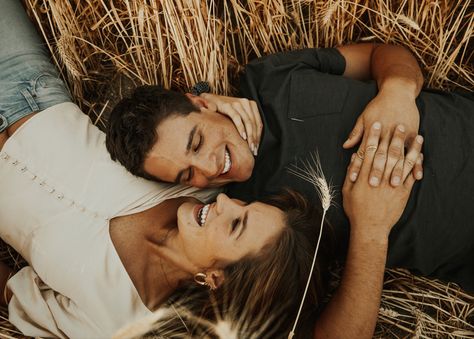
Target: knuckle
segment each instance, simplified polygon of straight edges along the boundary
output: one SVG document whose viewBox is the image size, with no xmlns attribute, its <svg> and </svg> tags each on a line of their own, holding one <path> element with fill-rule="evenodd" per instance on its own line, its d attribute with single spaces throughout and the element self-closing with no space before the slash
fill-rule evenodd
<svg viewBox="0 0 474 339">
<path fill-rule="evenodd" d="M 383 171 L 377 168 L 373 168 L 371 172 L 371 176 L 374 176 L 378 178 L 381 178 L 383 173 L 381 172 Z"/>
<path fill-rule="evenodd" d="M 413 167 L 415 165 L 415 161 L 411 160 L 413 159 L 407 158 L 405 160 L 405 164 L 409 166 L 409 167 Z"/>
<path fill-rule="evenodd" d="M 401 147 L 398 145 L 391 145 L 388 151 L 388 155 L 391 157 L 399 157 L 401 154 Z"/>
</svg>

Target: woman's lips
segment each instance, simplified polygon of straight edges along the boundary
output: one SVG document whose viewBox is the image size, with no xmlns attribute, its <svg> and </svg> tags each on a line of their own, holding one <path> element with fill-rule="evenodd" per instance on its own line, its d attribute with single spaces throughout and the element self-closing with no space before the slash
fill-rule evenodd
<svg viewBox="0 0 474 339">
<path fill-rule="evenodd" d="M 196 222 L 199 227 L 202 227 L 200 226 L 199 215 L 199 211 L 205 206 L 202 204 L 198 204 L 194 207 L 193 211 L 194 217 Z"/>
</svg>

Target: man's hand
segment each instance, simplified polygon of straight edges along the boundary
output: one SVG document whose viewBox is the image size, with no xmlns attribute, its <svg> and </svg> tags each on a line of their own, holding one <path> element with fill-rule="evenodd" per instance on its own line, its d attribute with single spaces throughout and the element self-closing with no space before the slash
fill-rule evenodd
<svg viewBox="0 0 474 339">
<path fill-rule="evenodd" d="M 367 132 L 375 121 L 381 122 L 383 127 L 378 154 L 375 159 L 371 174 L 374 178 L 370 185 L 375 187 L 381 182 L 389 142 L 397 125 L 403 124 L 406 129 L 406 145 L 410 144 L 412 140 L 418 133 L 420 119 L 419 114 L 415 101 L 423 85 L 423 77 L 418 63 L 410 51 L 401 46 L 381 44 L 362 43 L 337 47 L 346 60 L 346 68 L 343 76 L 360 80 L 376 79 L 379 92 L 377 96 L 370 102 L 360 116 L 343 147 L 347 149 L 355 146 L 361 141 L 358 153 L 359 157 L 354 160 L 353 171 L 349 179 L 354 182 L 357 178 L 362 162 L 363 152 L 367 145 Z M 413 175 L 420 180 L 422 176 L 421 162 L 413 166 Z M 400 177 L 393 175 L 390 182 L 393 187 L 401 183 Z"/>
<path fill-rule="evenodd" d="M 247 141 L 250 149 L 256 157 L 260 142 L 263 126 L 260 114 L 256 102 L 252 100 L 241 98 L 230 97 L 207 93 L 204 93 L 199 96 L 206 100 L 209 109 L 214 110 L 229 117 L 233 122 L 242 138 Z"/>
<path fill-rule="evenodd" d="M 414 97 L 406 94 L 403 90 L 397 91 L 396 87 L 393 87 L 389 90 L 382 90 L 367 106 L 358 119 L 355 126 L 348 139 L 343 145 L 344 148 L 352 148 L 361 141 L 357 155 L 351 166 L 350 181 L 355 182 L 358 176 L 364 157 L 364 151 L 367 146 L 368 132 L 375 121 L 380 121 L 383 127 L 380 136 L 380 142 L 374 160 L 370 175 L 370 184 L 375 187 L 381 182 L 386 160 L 389 155 L 389 144 L 390 140 L 395 133 L 395 127 L 400 124 L 404 126 L 405 140 L 404 144 L 399 146 L 402 148 L 411 144 L 418 133 L 420 119 L 418 110 L 416 106 Z M 422 178 L 422 167 L 421 160 L 413 159 L 410 155 L 406 161 L 410 162 L 413 168 L 413 174 L 418 180 Z M 394 171 L 390 181 L 392 186 L 397 186 L 402 182 L 399 171 Z M 400 152 L 398 148 L 392 151 Z"/>
<path fill-rule="evenodd" d="M 399 219 L 405 207 L 415 179 L 412 173 L 412 161 L 407 164 L 402 150 L 406 139 L 406 134 L 402 125 L 397 126 L 388 145 L 388 156 L 384 158 L 382 166 L 381 179 L 377 187 L 370 186 L 368 181 L 372 181 L 373 164 L 378 160 L 379 150 L 381 146 L 383 129 L 380 122 L 375 122 L 367 132 L 367 138 L 364 157 L 360 171 L 359 177 L 355 183 L 349 179 L 358 155 L 353 154 L 352 161 L 349 167 L 343 189 L 343 203 L 344 209 L 350 221 L 352 231 L 358 231 L 354 228 L 361 228 L 361 232 L 367 232 L 376 236 L 387 237 L 392 227 Z M 420 139 L 416 137 L 409 150 L 408 154 L 415 159 L 421 156 L 421 144 Z M 394 174 L 400 178 L 400 183 L 395 187 L 390 186 L 390 179 Z"/>
</svg>

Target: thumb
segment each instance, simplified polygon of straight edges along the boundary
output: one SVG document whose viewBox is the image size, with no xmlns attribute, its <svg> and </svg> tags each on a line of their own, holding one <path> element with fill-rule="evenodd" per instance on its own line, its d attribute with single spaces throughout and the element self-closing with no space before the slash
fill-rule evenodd
<svg viewBox="0 0 474 339">
<path fill-rule="evenodd" d="M 342 147 L 346 149 L 354 147 L 355 145 L 359 143 L 362 138 L 364 130 L 363 120 L 360 118 L 358 118 L 355 125 L 350 134 L 347 140 L 344 143 Z"/>
</svg>

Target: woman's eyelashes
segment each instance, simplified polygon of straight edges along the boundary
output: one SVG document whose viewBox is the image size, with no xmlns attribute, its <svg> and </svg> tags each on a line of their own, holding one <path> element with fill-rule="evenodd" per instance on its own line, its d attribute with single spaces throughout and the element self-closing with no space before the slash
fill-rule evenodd
<svg viewBox="0 0 474 339">
<path fill-rule="evenodd" d="M 231 234 L 234 234 L 236 229 L 240 223 L 240 218 L 239 218 L 232 220 L 231 230 Z"/>
</svg>

